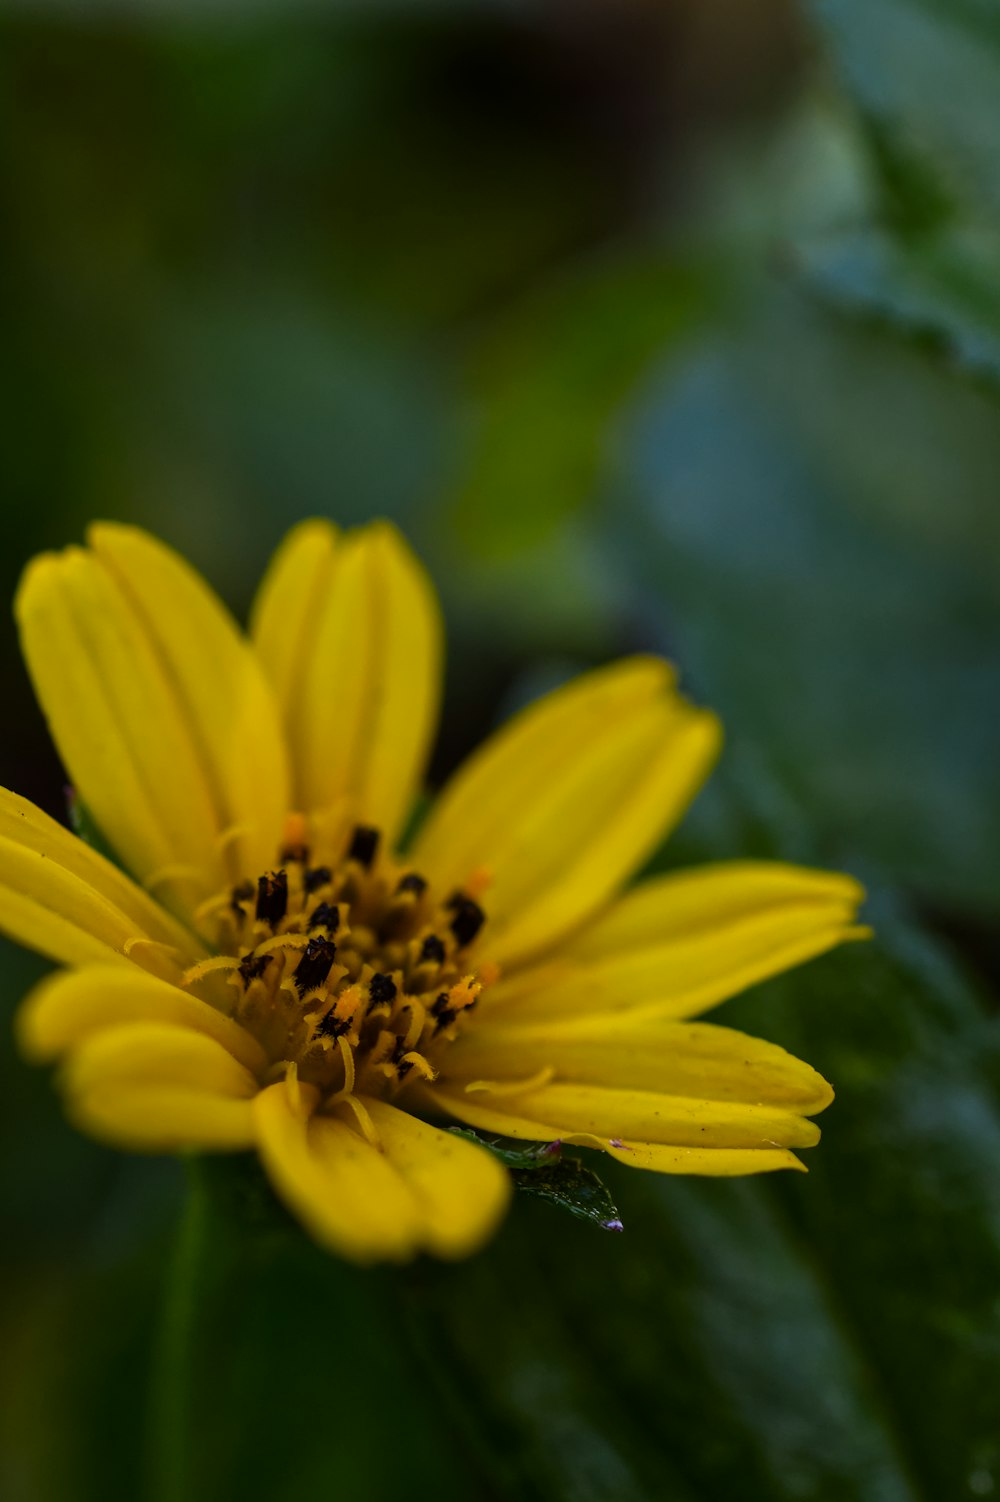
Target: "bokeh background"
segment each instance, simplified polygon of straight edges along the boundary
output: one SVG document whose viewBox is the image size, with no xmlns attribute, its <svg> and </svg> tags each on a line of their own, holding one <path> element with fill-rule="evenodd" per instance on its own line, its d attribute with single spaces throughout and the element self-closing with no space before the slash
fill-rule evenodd
<svg viewBox="0 0 1000 1502">
<path fill-rule="evenodd" d="M 63 1123 L 48 1079 L 16 1060 L 6 1020 L 40 965 L 10 948 L 0 955 L 0 1492 L 7 1502 L 476 1498 L 606 1502 L 946 1502 L 1000 1491 L 1000 939 L 1000 9 L 990 0 L 588 0 L 432 4 L 21 0 L 0 19 L 1 403 L 0 594 L 35 550 L 76 539 L 94 515 L 139 521 L 187 552 L 241 613 L 277 538 L 302 515 L 393 516 L 430 563 L 451 628 L 448 697 L 435 779 L 512 707 L 572 672 L 636 647 L 667 651 L 728 727 L 723 765 L 659 864 L 755 853 L 840 866 L 867 880 L 878 937 L 726 1004 L 719 1018 L 786 1043 L 838 1086 L 808 1178 L 762 1182 L 673 1182 L 609 1171 L 626 1233 L 606 1235 L 523 1196 L 495 1245 L 466 1266 L 361 1274 L 321 1255 L 233 1188 L 204 1277 L 193 1361 L 194 1437 L 171 1476 L 151 1460 L 149 1373 L 165 1333 L 160 1296 L 184 1185 L 178 1164 L 126 1159 L 80 1140 Z M 64 786 L 7 628 L 0 635 L 0 780 L 61 813 Z"/>
</svg>

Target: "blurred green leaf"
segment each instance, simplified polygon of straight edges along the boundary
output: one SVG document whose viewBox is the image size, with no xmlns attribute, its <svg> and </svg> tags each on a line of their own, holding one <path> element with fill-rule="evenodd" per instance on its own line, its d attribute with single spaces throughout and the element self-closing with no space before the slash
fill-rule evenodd
<svg viewBox="0 0 1000 1502">
<path fill-rule="evenodd" d="M 994 495 L 1000 463 L 1000 418 L 995 403 L 901 344 L 780 295 L 762 303 L 741 330 L 707 344 L 698 360 L 658 382 L 637 416 L 634 487 L 608 513 L 607 542 L 628 560 L 629 577 L 645 581 L 632 606 L 636 617 L 681 664 L 698 694 L 718 711 L 743 763 L 774 778 L 804 832 L 822 830 L 937 902 L 991 909 L 1000 898 L 999 719 L 984 710 L 1000 698 L 1000 516 Z"/>
<path fill-rule="evenodd" d="M 470 378 L 475 409 L 459 493 L 454 503 L 454 522 L 467 548 L 476 556 L 501 556 L 538 543 L 593 497 L 595 481 L 613 451 L 615 416 L 653 363 L 679 351 L 695 329 L 701 328 L 719 299 L 719 288 L 707 269 L 659 257 L 648 259 L 621 259 L 576 273 L 522 301 L 485 336 L 473 356 Z"/>
<path fill-rule="evenodd" d="M 882 183 L 882 223 L 838 231 L 827 239 L 797 247 L 798 264 L 819 291 L 845 310 L 879 319 L 896 330 L 922 338 L 959 368 L 1000 382 L 1000 181 L 996 169 L 1000 146 L 1000 11 L 982 0 L 809 0 L 837 70 L 867 123 L 873 161 Z"/>
<path fill-rule="evenodd" d="M 1000 220 L 1000 178 L 995 170 L 1000 148 L 1000 13 L 991 0 L 806 0 L 806 10 L 815 18 L 838 72 L 861 107 L 909 161 L 922 167 L 954 208 L 966 209 L 971 205 L 987 219 Z"/>
<path fill-rule="evenodd" d="M 927 237 L 918 243 L 901 244 L 883 233 L 869 230 L 796 247 L 797 262 L 819 291 L 844 310 L 872 318 L 926 342 L 959 367 L 1000 384 L 1000 235 L 965 235 L 951 231 Z"/>
</svg>

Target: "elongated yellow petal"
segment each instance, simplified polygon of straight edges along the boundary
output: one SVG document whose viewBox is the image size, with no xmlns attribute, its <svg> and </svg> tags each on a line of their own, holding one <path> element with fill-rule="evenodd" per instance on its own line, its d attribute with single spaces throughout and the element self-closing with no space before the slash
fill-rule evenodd
<svg viewBox="0 0 1000 1502">
<path fill-rule="evenodd" d="M 766 1145 L 759 1147 L 694 1146 L 629 1139 L 585 1130 L 554 1130 L 551 1123 L 512 1113 L 508 1098 L 467 1095 L 435 1087 L 417 1087 L 414 1099 L 429 1111 L 447 1113 L 481 1131 L 542 1142 L 556 1140 L 566 1144 L 597 1148 L 629 1166 L 657 1172 L 714 1176 L 736 1176 L 787 1168 L 803 1171 L 801 1161 L 788 1149 Z"/>
<path fill-rule="evenodd" d="M 745 920 L 753 921 L 767 913 L 816 907 L 832 916 L 853 915 L 865 896 L 864 887 L 849 875 L 770 861 L 734 860 L 669 873 L 649 879 L 628 893 L 599 921 L 573 938 L 572 952 L 581 958 L 591 959 L 668 938 L 686 939 L 701 933 L 715 935 Z"/>
<path fill-rule="evenodd" d="M 254 1107 L 258 1149 L 273 1185 L 282 1198 L 321 1244 L 352 1260 L 365 1263 L 381 1260 L 405 1261 L 414 1255 L 419 1246 L 422 1218 L 414 1195 L 387 1158 L 339 1117 L 314 1115 L 316 1092 L 306 1085 L 296 1090 L 282 1081 L 259 1094 Z"/>
<path fill-rule="evenodd" d="M 728 1028 L 705 1024 L 624 1016 L 609 1027 L 603 1018 L 589 1018 L 523 1027 L 492 1025 L 485 1016 L 463 1034 L 442 1057 L 443 1081 L 464 1084 L 481 1079 L 519 1079 L 553 1068 L 557 1080 L 712 1100 L 772 1106 L 808 1115 L 824 1109 L 832 1099 L 831 1088 L 816 1071 L 778 1046 Z"/>
<path fill-rule="evenodd" d="M 444 1258 L 459 1258 L 471 1254 L 491 1236 L 508 1204 L 512 1188 L 509 1174 L 491 1153 L 462 1138 L 428 1124 L 384 1102 L 366 1099 L 365 1105 L 378 1132 L 384 1154 L 416 1197 L 422 1218 L 421 1244 L 428 1250 Z"/>
<path fill-rule="evenodd" d="M 257 1092 L 257 1082 L 253 1074 L 232 1055 L 228 1048 L 206 1033 L 160 1021 L 135 1021 L 89 1035 L 72 1051 L 65 1068 L 64 1079 L 70 1090 L 89 1090 L 100 1084 L 150 1085 L 151 1089 L 167 1084 L 247 1099 Z"/>
<path fill-rule="evenodd" d="M 72 1096 L 67 1100 L 66 1113 L 77 1129 L 111 1146 L 133 1152 L 170 1153 L 189 1151 L 212 1152 L 235 1152 L 254 1146 L 252 1102 L 245 1099 L 235 1099 L 168 1085 L 152 1089 L 131 1087 L 125 1083 Z"/>
<path fill-rule="evenodd" d="M 489 917 L 490 954 L 512 966 L 556 941 L 603 904 L 647 857 L 684 810 L 709 769 L 718 749 L 719 731 L 715 717 L 690 705 L 675 692 L 669 667 L 656 659 L 637 658 L 591 673 L 524 710 L 475 754 L 447 787 L 418 840 L 413 860 L 444 886 L 459 885 L 484 867 L 491 880 L 483 901 Z"/>
<path fill-rule="evenodd" d="M 47 977 L 25 999 L 15 1021 L 19 1043 L 25 1054 L 37 1061 L 48 1061 L 72 1049 L 95 1033 L 133 1023 L 150 1022 L 190 1029 L 212 1038 L 254 1075 L 264 1071 L 267 1061 L 261 1046 L 246 1030 L 205 1001 L 133 967 L 100 964 Z"/>
<path fill-rule="evenodd" d="M 289 785 L 286 754 L 273 696 L 255 654 L 216 595 L 180 556 L 139 528 L 104 523 L 91 528 L 87 537 L 96 555 L 114 578 L 161 662 L 173 690 L 187 738 L 200 765 L 209 790 L 217 835 L 227 839 L 238 873 L 256 875 L 274 861 L 288 807 Z"/>
<path fill-rule="evenodd" d="M 73 548 L 62 555 L 44 555 L 32 561 L 24 575 L 15 604 L 25 658 L 59 753 L 75 785 L 108 839 L 141 880 L 180 859 L 212 864 L 210 808 L 198 770 L 178 746 L 177 722 L 161 672 L 108 575 L 90 554 Z"/>
<path fill-rule="evenodd" d="M 692 1016 L 762 980 L 866 933 L 853 924 L 864 890 L 851 878 L 765 863 L 735 863 L 651 879 L 618 901 L 607 913 L 565 943 L 547 964 L 526 968 L 503 979 L 487 993 L 489 1016 L 520 1023 L 622 1013 L 679 1019 Z"/>
<path fill-rule="evenodd" d="M 0 787 L 0 839 L 30 850 L 81 880 L 131 921 L 135 932 L 162 944 L 175 947 L 193 958 L 203 954 L 203 946 L 190 930 L 180 924 L 117 867 L 75 835 L 25 798 Z"/>
<path fill-rule="evenodd" d="M 806 1172 L 805 1166 L 795 1154 L 785 1149 L 716 1149 L 668 1146 L 638 1142 L 619 1144 L 600 1143 L 601 1149 L 628 1166 L 666 1174 L 691 1174 L 700 1176 L 723 1177 L 745 1176 L 785 1169 Z"/>
<path fill-rule="evenodd" d="M 133 945 L 136 962 L 161 973 L 179 973 L 180 967 L 172 949 L 165 950 L 140 930 L 135 922 L 86 881 L 42 853 L 0 836 L 0 932 L 54 960 L 75 965 L 117 959 L 127 964 L 127 952 Z"/>
<path fill-rule="evenodd" d="M 322 811 L 344 800 L 355 820 L 380 827 L 390 841 L 398 834 L 422 777 L 438 710 L 442 652 L 439 613 L 432 589 L 420 566 L 393 527 L 380 523 L 339 540 L 332 527 L 313 521 L 294 531 L 277 554 L 254 609 L 254 637 L 282 705 L 294 765 L 296 805 L 306 812 Z"/>
<path fill-rule="evenodd" d="M 676 1146 L 716 1148 L 788 1148 L 812 1146 L 819 1140 L 819 1130 L 813 1123 L 783 1108 L 669 1095 L 652 1091 L 555 1082 L 515 1095 L 483 1093 L 482 1097 L 497 1117 L 509 1115 L 508 1136 L 536 1136 L 535 1125 L 544 1123 L 543 1136 L 566 1139 L 580 1133 L 599 1139 L 630 1139 Z M 433 1095 L 462 1120 L 466 1100 L 476 1101 L 479 1094 L 466 1091 L 460 1097 L 455 1091 L 437 1086 Z M 516 1129 L 522 1121 L 531 1124 L 531 1131 Z"/>
<path fill-rule="evenodd" d="M 270 683 L 286 728 L 291 752 L 293 780 L 298 781 L 298 751 L 301 714 L 304 702 L 304 674 L 313 648 L 316 625 L 327 604 L 334 574 L 334 559 L 338 544 L 338 530 L 329 521 L 316 518 L 299 523 L 286 536 L 272 558 L 251 610 L 250 636 Z M 292 788 L 295 807 L 304 807 L 296 788 Z"/>
<path fill-rule="evenodd" d="M 92 530 L 93 552 L 77 549 L 36 559 L 25 572 L 16 605 L 26 659 L 57 746 L 78 791 L 106 837 L 145 884 L 164 876 L 163 895 L 174 906 L 190 906 L 239 871 L 257 872 L 273 861 L 287 804 L 283 755 L 269 693 L 252 653 L 211 593 L 177 556 L 136 529 L 103 525 Z"/>
<path fill-rule="evenodd" d="M 255 1078 L 223 1046 L 205 1034 L 170 1025 L 151 1022 L 137 1022 L 93 1033 L 71 1053 L 62 1077 L 69 1117 L 82 1129 L 114 1145 L 138 1151 L 231 1150 L 249 1147 L 253 1141 L 252 1099 L 258 1087 Z"/>
</svg>

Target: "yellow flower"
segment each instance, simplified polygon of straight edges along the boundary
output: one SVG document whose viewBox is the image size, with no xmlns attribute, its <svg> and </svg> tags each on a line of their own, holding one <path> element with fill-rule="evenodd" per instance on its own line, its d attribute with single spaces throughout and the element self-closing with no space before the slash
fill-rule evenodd
<svg viewBox="0 0 1000 1502">
<path fill-rule="evenodd" d="M 654 1172 L 729 1175 L 800 1166 L 792 1151 L 818 1140 L 812 1116 L 833 1098 L 823 1078 L 776 1046 L 690 1018 L 748 986 L 849 939 L 861 890 L 849 877 L 748 861 L 656 877 L 618 895 L 690 802 L 718 751 L 718 722 L 680 697 L 667 664 L 642 656 L 587 674 L 513 717 L 449 782 L 405 854 L 398 844 L 424 770 L 439 703 L 442 633 L 429 581 L 392 527 L 380 523 L 346 536 L 315 520 L 290 533 L 262 584 L 248 641 L 203 581 L 159 541 L 127 525 L 94 525 L 84 548 L 39 557 L 27 568 L 16 603 L 25 656 L 54 739 L 81 801 L 134 880 L 21 797 L 0 793 L 0 928 L 66 967 L 35 989 L 18 1016 L 19 1039 L 30 1058 L 61 1061 L 60 1081 L 72 1120 L 100 1139 L 138 1151 L 258 1151 L 276 1190 L 321 1243 L 359 1261 L 470 1253 L 492 1232 L 509 1199 L 508 1173 L 488 1150 L 427 1120 L 448 1118 L 509 1137 L 582 1143 Z"/>
</svg>

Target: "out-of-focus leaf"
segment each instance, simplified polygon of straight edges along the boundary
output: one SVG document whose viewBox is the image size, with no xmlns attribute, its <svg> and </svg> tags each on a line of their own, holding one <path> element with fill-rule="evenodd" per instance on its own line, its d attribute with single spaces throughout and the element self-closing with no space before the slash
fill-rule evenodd
<svg viewBox="0 0 1000 1502">
<path fill-rule="evenodd" d="M 453 518 L 468 549 L 476 555 L 494 556 L 534 545 L 593 497 L 595 479 L 613 450 L 615 414 L 655 359 L 662 359 L 706 320 L 719 295 L 708 272 L 676 261 L 658 258 L 614 261 L 571 277 L 527 299 L 505 317 L 477 349 L 470 376 L 475 406 L 464 470 Z"/>
<path fill-rule="evenodd" d="M 976 206 L 978 216 L 1000 220 L 1000 179 L 995 168 L 1000 151 L 1000 13 L 991 0 L 806 0 L 806 9 L 815 17 L 838 71 L 864 112 L 898 143 L 898 149 L 933 175 L 946 198 L 959 207 Z"/>
<path fill-rule="evenodd" d="M 798 263 L 819 291 L 845 310 L 883 322 L 939 348 L 956 365 L 1000 384 L 1000 236 L 951 232 L 933 234 L 916 243 L 902 244 L 885 234 L 869 230 L 796 247 Z"/>
<path fill-rule="evenodd" d="M 1000 719 L 985 708 L 1000 701 L 1000 515 L 994 497 L 1000 462 L 1000 420 L 994 402 L 903 345 L 804 308 L 795 298 L 767 302 L 743 331 L 711 345 L 679 378 L 667 373 L 637 419 L 636 499 L 622 498 L 611 519 L 608 545 L 624 546 L 647 591 L 638 608 L 721 718 L 749 764 L 770 768 L 803 829 L 821 828 L 938 901 L 989 908 L 1000 898 L 1000 801 L 996 796 Z"/>
<path fill-rule="evenodd" d="M 483 1137 L 473 1130 L 453 1126 L 451 1130 L 487 1148 L 507 1166 L 518 1189 L 545 1199 L 562 1209 L 602 1229 L 620 1231 L 623 1227 L 613 1200 L 599 1176 L 577 1156 L 564 1153 L 559 1142 L 524 1147 L 513 1143 Z"/>
<path fill-rule="evenodd" d="M 865 120 L 883 190 L 882 223 L 858 227 L 797 248 L 798 263 L 820 292 L 848 311 L 877 318 L 898 331 L 921 337 L 958 367 L 1000 383 L 1000 175 L 995 171 L 1000 149 L 1000 10 L 982 0 L 809 0 L 838 72 Z"/>
</svg>

